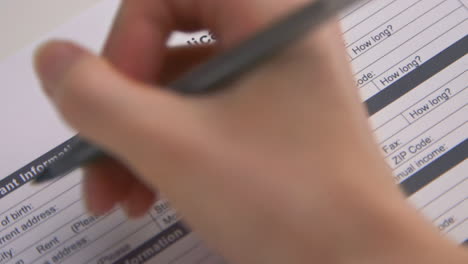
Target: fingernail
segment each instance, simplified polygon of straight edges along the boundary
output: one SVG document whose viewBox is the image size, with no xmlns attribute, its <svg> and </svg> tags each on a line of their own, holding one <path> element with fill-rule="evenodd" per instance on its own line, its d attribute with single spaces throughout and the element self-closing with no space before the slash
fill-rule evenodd
<svg viewBox="0 0 468 264">
<path fill-rule="evenodd" d="M 71 43 L 65 42 L 54 41 L 42 45 L 36 52 L 35 59 L 35 64 L 36 70 L 43 84 L 44 88 L 49 95 L 53 93 L 56 86 L 55 84 L 62 79 L 64 75 L 78 60 L 85 52 L 83 49 Z"/>
</svg>

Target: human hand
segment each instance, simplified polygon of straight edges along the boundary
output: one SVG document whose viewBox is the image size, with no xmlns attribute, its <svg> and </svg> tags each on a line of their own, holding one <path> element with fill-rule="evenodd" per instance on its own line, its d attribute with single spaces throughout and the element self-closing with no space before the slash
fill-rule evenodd
<svg viewBox="0 0 468 264">
<path fill-rule="evenodd" d="M 267 0 L 191 1 L 175 0 L 158 1 L 143 0 L 124 2 L 106 46 L 103 59 L 69 43 L 50 43 L 39 51 L 37 65 L 44 88 L 65 119 L 86 138 L 111 153 L 117 160 L 107 160 L 88 168 L 84 191 L 90 212 L 101 215 L 120 202 L 129 216 L 138 216 L 144 213 L 154 201 L 156 189 L 162 190 L 190 224 L 209 243 L 231 260 L 241 263 L 309 263 L 311 259 L 324 263 L 351 260 L 372 260 L 384 253 L 381 248 L 395 249 L 402 239 L 414 248 L 422 240 L 428 240 L 423 249 L 441 248 L 434 231 L 408 207 L 392 182 L 390 173 L 379 153 L 367 125 L 367 119 L 352 78 L 336 21 L 328 24 L 268 63 L 246 75 L 221 92 L 194 98 L 178 95 L 165 88 L 165 84 L 199 62 L 232 46 L 279 16 L 303 4 L 306 0 L 284 1 L 276 5 Z M 216 33 L 218 42 L 211 46 L 176 48 L 166 48 L 166 39 L 172 30 L 193 30 L 207 28 Z M 407 259 L 405 253 L 389 260 Z M 390 223 L 384 220 L 391 217 L 396 218 Z"/>
</svg>

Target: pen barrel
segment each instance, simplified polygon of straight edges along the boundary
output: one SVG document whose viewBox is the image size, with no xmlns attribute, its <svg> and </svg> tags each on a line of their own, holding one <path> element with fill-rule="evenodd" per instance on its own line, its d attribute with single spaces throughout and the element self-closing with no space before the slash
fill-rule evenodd
<svg viewBox="0 0 468 264">
<path fill-rule="evenodd" d="M 78 165 L 79 166 L 82 164 L 86 165 L 94 161 L 98 158 L 106 155 L 105 154 L 105 153 L 97 147 L 86 141 L 81 140 L 79 141 L 78 141 L 76 145 L 72 146 L 72 152 L 69 158 L 67 159 L 73 159 Z"/>
</svg>

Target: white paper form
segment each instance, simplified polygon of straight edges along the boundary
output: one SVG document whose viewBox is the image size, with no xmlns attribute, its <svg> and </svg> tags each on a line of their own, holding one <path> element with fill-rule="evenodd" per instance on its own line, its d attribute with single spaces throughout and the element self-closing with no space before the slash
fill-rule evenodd
<svg viewBox="0 0 468 264">
<path fill-rule="evenodd" d="M 461 244 L 468 239 L 468 190 L 466 154 L 467 116 L 467 51 L 468 11 L 466 1 L 454 0 L 373 0 L 362 2 L 341 15 L 347 49 L 363 99 L 369 110 L 370 120 L 383 154 L 393 169 L 395 181 L 404 189 L 412 203 L 445 234 Z M 86 214 L 81 201 L 80 187 L 81 177 L 79 172 L 44 186 L 33 186 L 26 184 L 39 170 L 56 160 L 73 145 L 73 132 L 61 123 L 40 90 L 31 67 L 32 47 L 0 62 L 0 121 L 3 127 L 0 139 L 0 264 L 9 263 L 182 263 L 218 264 L 226 262 L 206 247 L 184 224 L 180 223 L 176 213 L 165 200 L 157 202 L 146 216 L 136 221 L 129 221 L 118 207 L 105 216 L 95 218 Z M 55 37 L 72 39 L 99 51 L 119 0 L 105 0 L 44 38 Z M 170 42 L 176 44 L 202 42 L 203 35 L 180 35 Z"/>
<path fill-rule="evenodd" d="M 465 161 L 467 156 L 468 114 L 468 71 L 468 59 L 466 55 L 468 48 L 468 10 L 466 1 L 452 0 L 382 0 L 380 1 L 367 1 L 362 8 L 348 14 L 342 19 L 347 50 L 355 71 L 358 87 L 371 115 L 370 120 L 383 153 L 389 165 L 394 171 L 394 178 L 407 194 L 410 200 L 442 232 L 460 243 L 467 243 L 468 235 L 468 166 Z"/>
</svg>

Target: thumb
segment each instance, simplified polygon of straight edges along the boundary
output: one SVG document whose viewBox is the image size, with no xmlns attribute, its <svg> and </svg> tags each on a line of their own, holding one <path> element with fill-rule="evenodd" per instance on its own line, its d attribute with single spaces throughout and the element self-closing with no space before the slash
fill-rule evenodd
<svg viewBox="0 0 468 264">
<path fill-rule="evenodd" d="M 187 99 L 164 89 L 158 89 L 130 79 L 119 72 L 102 58 L 94 55 L 87 51 L 71 43 L 59 42 L 51 42 L 39 49 L 36 58 L 36 68 L 44 89 L 64 119 L 84 137 L 126 160 L 130 157 L 139 156 L 144 156 L 144 147 L 148 145 L 148 138 L 159 139 L 166 144 L 174 141 L 178 131 L 183 131 L 182 127 L 194 122 L 189 115 L 194 113 L 193 104 Z"/>
</svg>

